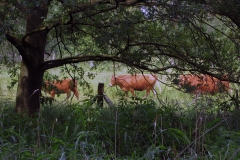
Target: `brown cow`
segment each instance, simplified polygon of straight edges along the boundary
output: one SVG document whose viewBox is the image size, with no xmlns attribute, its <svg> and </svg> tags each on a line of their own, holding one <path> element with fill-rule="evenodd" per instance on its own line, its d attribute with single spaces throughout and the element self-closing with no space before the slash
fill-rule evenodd
<svg viewBox="0 0 240 160">
<path fill-rule="evenodd" d="M 65 99 L 68 99 L 71 95 L 71 91 L 73 92 L 77 99 L 79 99 L 79 93 L 77 87 L 77 80 L 73 81 L 72 79 L 63 79 L 65 80 L 61 80 L 59 81 L 55 80 L 54 82 L 45 81 L 45 84 L 43 86 L 43 90 L 50 94 L 52 98 L 54 98 L 56 93 L 57 94 L 65 93 L 67 94 L 67 98 Z"/>
<path fill-rule="evenodd" d="M 227 91 L 229 90 L 229 82 L 227 81 L 222 81 L 214 77 L 207 75 L 196 75 L 188 74 L 186 75 L 181 75 L 180 78 L 179 86 L 180 86 L 187 89 L 188 90 L 193 93 L 198 93 L 205 94 L 207 93 L 214 94 L 218 92 Z"/>
<path fill-rule="evenodd" d="M 154 89 L 154 86 L 157 80 L 157 76 L 154 74 L 137 74 L 133 75 L 124 75 L 114 76 L 114 74 L 111 78 L 111 81 L 109 85 L 109 86 L 113 86 L 118 85 L 124 92 L 125 90 L 125 95 L 126 97 L 129 90 L 133 96 L 136 97 L 133 90 L 140 91 L 146 90 L 146 95 L 142 98 L 146 98 L 149 94 L 151 89 L 154 94 L 155 97 L 156 95 L 156 93 Z M 159 89 L 161 90 L 159 83 L 158 85 Z"/>
</svg>

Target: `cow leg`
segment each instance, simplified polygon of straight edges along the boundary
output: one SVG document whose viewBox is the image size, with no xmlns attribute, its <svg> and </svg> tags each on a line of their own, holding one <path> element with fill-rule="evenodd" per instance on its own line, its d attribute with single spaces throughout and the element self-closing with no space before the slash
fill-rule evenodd
<svg viewBox="0 0 240 160">
<path fill-rule="evenodd" d="M 53 100 L 55 96 L 55 92 L 53 91 L 50 92 L 51 98 L 53 98 Z"/>
<path fill-rule="evenodd" d="M 130 91 L 133 97 L 136 97 L 134 93 L 134 90 L 132 88 Z"/>
<path fill-rule="evenodd" d="M 124 96 L 125 98 L 128 97 L 128 91 L 125 91 L 125 95 Z"/>
<path fill-rule="evenodd" d="M 67 91 L 67 96 L 66 100 L 69 99 L 70 95 L 71 97 L 71 90 Z"/>
<path fill-rule="evenodd" d="M 79 97 L 79 93 L 77 89 L 78 88 L 74 88 L 73 90 L 72 88 L 72 91 L 76 97 L 78 101 Z"/>
<path fill-rule="evenodd" d="M 150 91 L 150 89 L 146 89 L 146 95 L 142 98 L 144 99 L 149 95 Z"/>
<path fill-rule="evenodd" d="M 75 97 L 76 95 L 77 100 L 79 100 L 79 92 L 76 90 L 74 93 Z"/>
<path fill-rule="evenodd" d="M 154 95 L 155 100 L 156 98 L 156 92 L 154 88 L 151 89 Z"/>
</svg>

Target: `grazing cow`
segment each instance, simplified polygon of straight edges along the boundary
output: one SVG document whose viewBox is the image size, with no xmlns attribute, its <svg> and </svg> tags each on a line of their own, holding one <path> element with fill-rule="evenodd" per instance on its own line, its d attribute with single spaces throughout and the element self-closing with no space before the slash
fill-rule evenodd
<svg viewBox="0 0 240 160">
<path fill-rule="evenodd" d="M 179 86 L 186 89 L 190 92 L 195 93 L 208 94 L 206 93 L 215 94 L 218 92 L 227 91 L 229 90 L 229 82 L 225 80 L 226 81 L 222 81 L 214 77 L 207 75 L 197 75 L 187 74 L 185 75 L 181 75 L 180 78 Z M 226 78 L 225 76 L 224 78 Z"/>
<path fill-rule="evenodd" d="M 109 85 L 109 86 L 113 86 L 117 85 L 125 92 L 125 96 L 127 96 L 128 91 L 130 91 L 132 95 L 132 96 L 136 97 L 133 90 L 140 91 L 146 90 L 146 95 L 142 98 L 146 98 L 149 94 L 151 89 L 154 94 L 155 97 L 156 95 L 156 93 L 154 89 L 154 86 L 157 80 L 157 76 L 154 74 L 136 74 L 134 75 L 124 75 L 114 76 L 114 74 L 111 78 L 111 81 Z M 161 90 L 159 83 L 158 85 L 159 89 Z"/>
<path fill-rule="evenodd" d="M 77 99 L 79 99 L 79 93 L 77 87 L 77 83 L 76 79 L 75 81 L 71 79 L 66 79 L 59 81 L 55 80 L 54 82 L 45 81 L 45 82 L 43 86 L 43 90 L 49 93 L 53 99 L 54 98 L 56 93 L 57 94 L 65 93 L 67 94 L 67 98 L 65 99 L 68 99 L 71 95 L 71 91 L 73 92 Z"/>
</svg>

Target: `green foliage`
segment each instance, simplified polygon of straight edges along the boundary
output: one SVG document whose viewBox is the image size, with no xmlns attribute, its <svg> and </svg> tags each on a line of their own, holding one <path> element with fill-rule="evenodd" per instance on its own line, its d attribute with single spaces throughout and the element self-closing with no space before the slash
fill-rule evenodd
<svg viewBox="0 0 240 160">
<path fill-rule="evenodd" d="M 7 87 L 9 90 L 15 86 L 18 82 L 18 79 L 17 79 L 19 76 L 19 71 L 20 67 L 18 65 L 14 65 L 13 67 L 8 68 L 8 74 L 10 75 L 10 79 L 11 79 L 10 85 L 7 86 Z"/>
<path fill-rule="evenodd" d="M 132 159 L 152 159 L 177 158 L 187 159 L 195 156 L 205 158 L 215 157 L 217 159 L 224 156 L 226 159 L 233 158 L 239 158 L 237 153 L 238 149 L 239 133 L 230 127 L 239 128 L 240 124 L 230 124 L 238 118 L 238 113 L 228 119 L 223 119 L 222 115 L 218 115 L 212 112 L 203 112 L 203 106 L 206 104 L 195 104 L 186 108 L 181 106 L 178 102 L 169 100 L 158 104 L 152 100 L 144 100 L 135 98 L 128 101 L 121 99 L 114 106 L 101 108 L 95 107 L 91 99 L 87 99 L 74 104 L 62 103 L 61 104 L 43 105 L 39 114 L 32 118 L 24 117 L 15 113 L 13 109 L 13 104 L 6 101 L 1 101 L 0 106 L 0 157 L 3 159 L 42 159 L 46 158 L 51 159 Z M 197 122 L 201 116 L 204 120 L 201 124 Z M 204 146 L 204 150 L 197 147 Z"/>
</svg>

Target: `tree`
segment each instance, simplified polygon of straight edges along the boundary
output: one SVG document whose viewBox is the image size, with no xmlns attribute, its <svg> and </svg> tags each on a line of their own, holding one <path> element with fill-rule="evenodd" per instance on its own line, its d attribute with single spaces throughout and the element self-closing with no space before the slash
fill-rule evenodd
<svg viewBox="0 0 240 160">
<path fill-rule="evenodd" d="M 237 31 L 239 27 L 239 18 L 238 14 L 239 9 L 234 0 L 228 2 L 210 1 L 212 2 L 198 0 L 194 1 L 145 1 L 133 0 L 119 1 L 97 0 L 88 1 L 76 0 L 38 0 L 34 1 L 24 0 L 4 0 L 0 3 L 1 7 L 0 12 L 1 18 L 0 25 L 1 31 L 8 41 L 15 46 L 22 58 L 18 83 L 18 88 L 16 96 L 16 111 L 22 113 L 26 112 L 31 115 L 39 110 L 40 106 L 40 94 L 44 72 L 49 69 L 67 64 L 88 61 L 114 61 L 126 64 L 137 69 L 166 74 L 166 70 L 170 68 L 175 69 L 175 74 L 179 71 L 184 71 L 199 72 L 209 74 L 221 78 L 221 75 L 228 73 L 231 81 L 239 83 L 239 54 L 238 50 L 239 46 L 239 35 Z M 44 60 L 45 54 L 51 54 L 53 50 L 58 50 L 61 55 L 59 59 L 51 60 Z M 90 49 L 92 44 L 97 48 L 88 52 L 80 47 L 84 43 Z M 230 12 L 222 7 L 230 6 L 236 8 Z M 86 43 L 85 39 L 90 39 L 90 43 Z M 213 21 L 217 21 L 218 25 L 214 25 Z M 238 27 L 228 25 L 232 25 L 236 24 Z M 145 8 L 138 7 L 145 6 Z"/>
</svg>

